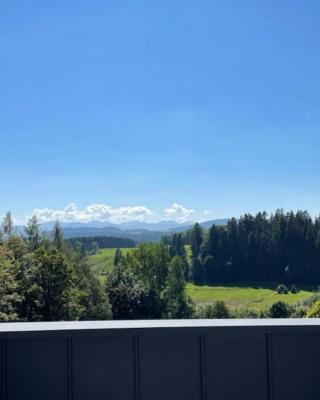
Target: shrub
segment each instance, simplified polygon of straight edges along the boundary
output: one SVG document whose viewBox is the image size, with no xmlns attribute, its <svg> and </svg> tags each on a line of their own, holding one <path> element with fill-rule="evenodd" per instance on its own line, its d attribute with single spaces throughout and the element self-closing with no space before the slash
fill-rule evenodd
<svg viewBox="0 0 320 400">
<path fill-rule="evenodd" d="M 312 307 L 317 301 L 320 301 L 320 293 L 317 292 L 317 293 L 312 294 L 311 296 L 305 299 L 303 299 L 299 301 L 295 304 L 296 307 L 301 306 L 299 307 L 304 307 L 308 309 Z"/>
<path fill-rule="evenodd" d="M 203 312 L 203 317 L 209 319 L 224 319 L 230 318 L 230 312 L 227 306 L 224 301 L 216 301 L 215 303 L 206 307 Z"/>
<path fill-rule="evenodd" d="M 301 306 L 296 304 L 291 307 L 291 312 L 290 317 L 293 318 L 305 318 L 307 314 L 308 310 L 308 308 L 304 306 Z"/>
<path fill-rule="evenodd" d="M 298 292 L 298 291 L 297 287 L 293 284 L 290 289 L 290 292 L 293 294 L 297 294 Z"/>
<path fill-rule="evenodd" d="M 310 309 L 307 314 L 307 318 L 320 318 L 320 300 L 313 304 L 313 305 Z"/>
<path fill-rule="evenodd" d="M 280 284 L 277 288 L 277 290 L 276 288 L 278 294 L 288 294 L 289 292 L 288 288 L 284 284 Z"/>
<path fill-rule="evenodd" d="M 243 309 L 235 310 L 233 311 L 232 315 L 234 318 L 243 319 L 254 319 L 261 318 L 261 312 L 258 311 L 254 309 L 242 308 Z"/>
<path fill-rule="evenodd" d="M 290 310 L 291 312 L 289 305 L 284 302 L 280 301 L 273 303 L 272 305 L 269 309 L 269 317 L 272 318 L 288 318 L 290 315 Z"/>
</svg>

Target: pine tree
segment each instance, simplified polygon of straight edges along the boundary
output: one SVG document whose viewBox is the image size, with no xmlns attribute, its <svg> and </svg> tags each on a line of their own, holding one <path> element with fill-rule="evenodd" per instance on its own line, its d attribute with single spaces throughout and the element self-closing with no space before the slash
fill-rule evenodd
<svg viewBox="0 0 320 400">
<path fill-rule="evenodd" d="M 195 283 L 200 284 L 204 282 L 204 267 L 202 261 L 200 257 L 196 257 L 198 258 L 193 258 L 191 262 L 191 280 Z"/>
<path fill-rule="evenodd" d="M 3 225 L 3 231 L 6 237 L 9 239 L 12 237 L 13 233 L 13 220 L 11 212 L 7 212 L 3 220 L 2 227 Z"/>
<path fill-rule="evenodd" d="M 192 254 L 193 258 L 197 258 L 200 254 L 201 250 L 201 246 L 203 241 L 203 231 L 201 227 L 197 222 L 192 229 L 191 234 L 191 246 Z"/>
<path fill-rule="evenodd" d="M 57 221 L 54 226 L 53 243 L 56 249 L 60 251 L 62 249 L 63 243 L 63 234 L 59 221 Z"/>
<path fill-rule="evenodd" d="M 122 260 L 122 253 L 120 249 L 121 248 L 117 248 L 116 253 L 115 251 L 114 262 L 114 266 L 116 266 L 120 265 L 120 264 Z"/>
<path fill-rule="evenodd" d="M 28 245 L 30 250 L 35 250 L 38 246 L 40 242 L 41 235 L 40 234 L 40 229 L 37 217 L 33 216 L 28 222 L 27 226 L 25 229 Z"/>
</svg>

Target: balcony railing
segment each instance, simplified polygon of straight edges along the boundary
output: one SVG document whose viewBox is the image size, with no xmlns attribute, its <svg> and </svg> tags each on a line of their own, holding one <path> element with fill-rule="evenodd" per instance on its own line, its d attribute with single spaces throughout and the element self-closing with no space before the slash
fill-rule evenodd
<svg viewBox="0 0 320 400">
<path fill-rule="evenodd" d="M 0 400 L 293 400 L 320 400 L 320 320 L 282 320 L 210 320 L 164 321 L 133 321 L 34 323 L 0 324 L 1 387 Z"/>
</svg>

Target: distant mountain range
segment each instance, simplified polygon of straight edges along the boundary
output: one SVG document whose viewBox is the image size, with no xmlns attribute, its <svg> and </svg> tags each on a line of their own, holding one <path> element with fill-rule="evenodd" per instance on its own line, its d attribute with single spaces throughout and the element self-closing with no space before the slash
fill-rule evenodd
<svg viewBox="0 0 320 400">
<path fill-rule="evenodd" d="M 109 236 L 129 238 L 139 242 L 144 241 L 148 242 L 159 241 L 163 235 L 168 234 L 182 232 L 187 230 L 193 226 L 194 222 L 190 221 L 180 224 L 174 221 L 161 221 L 156 223 L 136 222 L 138 221 L 115 224 L 98 221 L 92 221 L 87 223 L 71 222 L 61 222 L 60 224 L 63 230 L 65 238 L 69 238 L 89 236 Z M 213 224 L 218 225 L 225 225 L 229 219 L 218 219 L 200 223 L 201 226 L 206 229 L 210 228 Z M 49 222 L 47 223 L 41 224 L 41 228 L 44 232 L 51 233 L 55 223 L 53 222 Z M 23 231 L 24 227 L 20 226 L 16 228 L 19 231 Z"/>
<path fill-rule="evenodd" d="M 116 224 L 106 222 L 96 221 L 92 221 L 87 223 L 71 222 L 61 222 L 60 224 L 62 228 L 73 229 L 85 228 L 102 229 L 112 229 L 124 231 L 125 230 L 136 230 L 159 231 L 164 232 L 172 229 L 181 228 L 193 225 L 193 221 L 190 221 L 180 224 L 174 221 L 162 221 L 154 223 L 151 223 L 135 221 Z M 53 229 L 55 222 L 49 222 L 41 225 L 42 229 L 49 231 Z"/>
</svg>

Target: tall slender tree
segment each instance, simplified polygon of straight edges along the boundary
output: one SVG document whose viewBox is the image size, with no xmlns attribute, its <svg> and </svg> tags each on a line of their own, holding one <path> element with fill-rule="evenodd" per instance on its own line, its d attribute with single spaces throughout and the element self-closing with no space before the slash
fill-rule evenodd
<svg viewBox="0 0 320 400">
<path fill-rule="evenodd" d="M 61 250 L 63 245 L 63 232 L 60 225 L 59 221 L 56 221 L 55 226 L 54 224 L 53 242 L 54 245 L 57 250 Z"/>
<path fill-rule="evenodd" d="M 122 253 L 120 249 L 121 248 L 117 248 L 116 253 L 115 251 L 114 262 L 114 266 L 116 266 L 120 265 L 122 258 L 123 258 Z"/>
<path fill-rule="evenodd" d="M 30 250 L 35 250 L 39 245 L 41 237 L 39 224 L 36 216 L 32 216 L 29 220 L 26 228 L 25 229 L 28 245 Z"/>
<path fill-rule="evenodd" d="M 201 251 L 201 246 L 203 242 L 203 230 L 198 222 L 193 227 L 191 233 L 191 244 L 192 256 L 193 258 L 197 258 L 200 255 Z"/>
<path fill-rule="evenodd" d="M 13 220 L 11 212 L 7 212 L 3 220 L 2 227 L 3 225 L 3 231 L 6 237 L 9 239 L 12 237 L 13 233 Z"/>
</svg>

